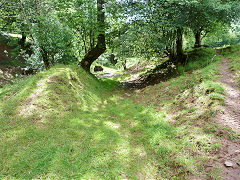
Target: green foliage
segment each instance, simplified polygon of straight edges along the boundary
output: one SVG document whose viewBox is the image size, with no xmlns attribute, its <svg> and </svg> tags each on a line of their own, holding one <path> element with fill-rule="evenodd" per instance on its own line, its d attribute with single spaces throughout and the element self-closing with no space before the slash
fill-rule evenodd
<svg viewBox="0 0 240 180">
<path fill-rule="evenodd" d="M 32 26 L 32 30 L 34 39 L 34 43 L 32 47 L 33 51 L 33 56 L 26 60 L 30 63 L 28 64 L 37 65 L 43 63 L 42 56 L 42 49 L 47 52 L 48 60 L 49 60 L 51 64 L 58 64 L 56 63 L 65 64 L 70 64 L 77 61 L 77 60 L 74 56 L 73 48 L 72 43 L 72 35 L 71 31 L 67 26 L 62 24 L 56 17 L 52 16 L 53 17 L 50 16 L 46 17 L 39 17 L 38 23 L 37 23 Z"/>
<path fill-rule="evenodd" d="M 234 25 L 229 29 L 229 27 L 220 27 L 222 28 L 216 31 L 218 32 L 213 33 L 209 33 L 204 40 L 204 44 L 214 47 L 220 47 L 230 45 L 234 45 L 240 43 L 240 34 L 239 23 L 238 23 Z"/>
<path fill-rule="evenodd" d="M 215 97 L 221 97 L 221 96 L 219 95 L 224 94 L 224 89 L 221 84 L 216 82 L 210 81 L 205 81 L 199 85 L 199 90 L 198 92 L 202 93 L 200 94 L 204 94 L 209 95 L 210 93 L 210 96 L 214 98 Z M 222 99 L 223 99 L 223 98 L 220 98 Z M 223 97 L 225 96 L 222 96 Z"/>
<path fill-rule="evenodd" d="M 128 25 L 128 30 L 123 31 L 119 39 L 124 39 L 120 40 L 125 48 L 126 46 L 129 54 L 141 55 L 146 57 L 161 56 L 165 50 L 169 50 L 170 49 L 175 50 L 175 45 L 177 37 L 177 30 L 180 29 L 185 33 L 186 43 L 192 38 L 196 38 L 190 32 L 191 30 L 194 34 L 200 30 L 200 38 L 209 34 L 210 32 L 212 37 L 221 29 L 227 27 L 228 30 L 231 24 L 236 22 L 240 14 L 239 4 L 233 1 L 229 2 L 225 2 L 218 0 L 205 0 L 197 1 L 193 0 L 189 1 L 181 0 L 183 1 L 154 1 L 126 2 L 122 2 L 122 4 L 126 11 L 126 16 L 129 15 L 129 9 L 131 9 L 130 21 L 130 25 Z M 123 5 L 128 4 L 127 8 Z M 127 46 L 125 44 L 127 41 Z"/>
<path fill-rule="evenodd" d="M 230 25 L 234 25 L 234 32 L 238 27 L 236 20 L 238 19 L 240 10 L 239 5 L 236 1 L 205 0 L 201 0 L 162 1 L 159 0 L 155 1 L 105 1 L 106 21 L 105 28 L 106 36 L 106 42 L 109 48 L 108 55 L 113 52 L 120 59 L 138 56 L 143 56 L 148 58 L 159 57 L 166 51 L 176 51 L 176 41 L 179 35 L 176 31 L 181 30 L 185 35 L 185 42 L 188 47 L 192 46 L 195 32 L 201 31 L 201 36 L 206 37 L 203 43 L 216 46 L 233 43 L 237 43 L 239 39 L 237 34 L 228 38 L 228 32 L 220 38 L 219 33 L 223 34 L 221 29 L 230 30 Z M 28 61 L 40 67 L 44 50 L 52 64 L 59 63 L 71 63 L 83 58 L 86 53 L 95 47 L 97 40 L 99 30 L 97 20 L 97 6 L 95 1 L 91 0 L 87 0 L 67 1 L 63 0 L 59 1 L 52 1 L 46 0 L 37 2 L 26 0 L 20 1 L 10 0 L 0 9 L 4 17 L 1 21 L 3 25 L 0 28 L 4 31 L 13 31 L 19 34 L 25 34 L 32 42 L 32 49 L 34 55 Z M 17 6 L 17 10 L 12 8 L 13 4 Z"/>
</svg>

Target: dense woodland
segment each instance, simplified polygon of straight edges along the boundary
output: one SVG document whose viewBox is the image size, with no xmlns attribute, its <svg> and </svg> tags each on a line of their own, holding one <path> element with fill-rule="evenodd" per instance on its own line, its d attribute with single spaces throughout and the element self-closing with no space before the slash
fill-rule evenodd
<svg viewBox="0 0 240 180">
<path fill-rule="evenodd" d="M 240 0 L 0 0 L 0 179 L 170 179 L 177 180 L 216 179 L 239 180 L 240 173 Z"/>
</svg>

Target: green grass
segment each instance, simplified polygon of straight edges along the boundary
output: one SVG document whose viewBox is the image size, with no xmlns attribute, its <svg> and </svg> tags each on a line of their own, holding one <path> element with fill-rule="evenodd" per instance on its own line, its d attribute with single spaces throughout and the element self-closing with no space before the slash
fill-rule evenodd
<svg viewBox="0 0 240 180">
<path fill-rule="evenodd" d="M 0 91 L 0 179 L 115 179 L 187 179 L 193 175 L 204 178 L 215 177 L 215 172 L 207 173 L 205 165 L 209 159 L 214 158 L 214 153 L 222 146 L 216 135 L 217 126 L 208 126 L 210 118 L 222 101 L 224 94 L 222 87 L 214 81 L 217 76 L 219 61 L 207 64 L 204 68 L 193 70 L 166 82 L 140 90 L 135 93 L 116 89 L 117 82 L 108 80 L 98 80 L 81 69 L 73 66 L 56 66 L 49 70 L 27 78 L 13 85 L 4 86 Z M 126 93 L 134 94 L 131 98 L 126 98 Z"/>
</svg>

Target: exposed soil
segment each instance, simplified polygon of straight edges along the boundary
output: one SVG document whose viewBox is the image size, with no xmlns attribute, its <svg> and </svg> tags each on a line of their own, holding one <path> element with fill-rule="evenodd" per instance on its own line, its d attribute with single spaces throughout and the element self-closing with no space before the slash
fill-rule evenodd
<svg viewBox="0 0 240 180">
<path fill-rule="evenodd" d="M 144 74 L 140 76 L 136 79 L 124 82 L 123 82 L 121 86 L 126 89 L 140 89 L 144 88 L 148 86 L 157 84 L 161 82 L 169 80 L 171 78 L 176 76 L 177 74 L 176 67 L 173 62 L 169 61 L 167 61 L 156 67 L 155 68 L 145 74 Z"/>
<path fill-rule="evenodd" d="M 20 74 L 21 76 L 21 69 L 17 67 L 12 67 L 10 68 L 3 66 L 0 65 L 0 88 L 4 86 L 6 84 L 12 83 L 12 79 L 13 81 L 17 76 L 18 78 Z"/>
<path fill-rule="evenodd" d="M 231 129 L 236 132 L 239 137 L 240 131 L 240 89 L 234 79 L 235 76 L 233 72 L 229 70 L 230 64 L 229 59 L 224 58 L 222 63 L 220 67 L 220 73 L 222 76 L 218 81 L 224 85 L 226 96 L 225 100 L 225 104 L 223 107 L 224 112 L 219 112 L 214 120 L 218 124 L 222 127 L 227 127 Z M 233 142 L 232 140 L 228 139 L 226 135 L 222 132 L 224 138 L 222 140 L 222 147 L 217 154 L 218 160 L 212 164 L 217 165 L 224 171 L 225 176 L 225 180 L 240 180 L 240 143 L 238 139 L 237 142 Z"/>
<path fill-rule="evenodd" d="M 21 75 L 22 71 L 20 67 L 25 67 L 26 65 L 26 63 L 23 57 L 22 56 L 16 57 L 15 56 L 13 52 L 15 51 L 16 46 L 12 46 L 8 45 L 9 41 L 7 38 L 0 41 L 0 88 L 2 87 L 6 84 L 12 83 L 13 80 Z M 28 53 L 30 53 L 29 51 Z"/>
<path fill-rule="evenodd" d="M 121 73 L 103 74 L 95 74 L 96 77 L 106 77 L 104 78 L 118 77 L 129 76 L 129 75 L 138 73 L 142 71 L 144 71 L 144 69 L 146 66 L 145 62 L 143 62 L 145 61 L 141 62 L 135 65 L 129 69 L 125 72 Z"/>
<path fill-rule="evenodd" d="M 226 96 L 224 110 L 225 111 L 218 115 L 218 122 L 222 125 L 227 126 L 233 130 L 238 131 L 236 132 L 240 133 L 240 89 L 237 84 L 234 80 L 235 76 L 234 73 L 229 70 L 230 65 L 228 59 L 224 58 L 223 61 L 222 65 L 220 67 L 220 71 L 222 76 L 223 77 L 218 80 L 224 85 Z"/>
<path fill-rule="evenodd" d="M 6 52 L 10 53 L 15 47 L 11 47 L 7 45 L 7 41 L 4 41 L 0 42 L 0 88 L 6 84 L 11 83 L 11 81 L 16 73 L 14 73 L 12 72 L 16 70 L 13 70 L 9 67 L 12 67 L 11 58 L 11 56 L 7 56 L 6 53 Z"/>
<path fill-rule="evenodd" d="M 219 151 L 218 157 L 218 161 L 216 163 L 224 172 L 225 177 L 222 179 L 229 180 L 239 180 L 240 178 L 240 144 L 236 142 L 235 143 L 229 140 L 225 139 L 222 141 L 223 148 Z M 229 162 L 233 164 L 229 167 L 227 167 L 225 163 L 226 163 Z"/>
</svg>

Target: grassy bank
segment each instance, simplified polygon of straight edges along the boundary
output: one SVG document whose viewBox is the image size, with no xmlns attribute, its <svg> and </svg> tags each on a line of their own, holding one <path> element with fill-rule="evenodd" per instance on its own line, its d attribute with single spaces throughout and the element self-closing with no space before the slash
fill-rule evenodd
<svg viewBox="0 0 240 180">
<path fill-rule="evenodd" d="M 215 154 L 221 146 L 218 133 L 220 127 L 210 121 L 224 98 L 224 91 L 220 84 L 214 81 L 218 75 L 218 64 L 222 59 L 214 53 L 211 57 L 203 55 L 197 62 L 205 66 L 199 66 L 195 61 L 195 65 L 188 64 L 188 69 L 181 72 L 182 75 L 165 82 L 136 91 L 124 91 L 116 88 L 117 82 L 106 80 L 99 80 L 83 71 L 82 69 L 70 66 L 58 66 L 30 77 L 12 86 L 6 86 L 0 90 L 0 105 L 1 109 L 0 124 L 0 178 L 33 179 L 31 178 L 72 179 L 80 178 L 85 179 L 154 179 L 187 179 L 192 176 L 217 179 L 221 175 L 221 171 L 217 166 L 209 172 L 206 170 L 208 162 L 212 159 L 217 158 Z M 234 138 L 228 131 L 227 136 Z M 212 61 L 213 56 L 217 59 Z"/>
</svg>

